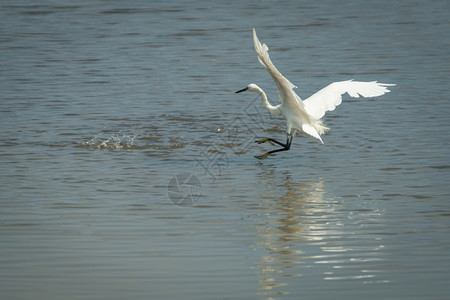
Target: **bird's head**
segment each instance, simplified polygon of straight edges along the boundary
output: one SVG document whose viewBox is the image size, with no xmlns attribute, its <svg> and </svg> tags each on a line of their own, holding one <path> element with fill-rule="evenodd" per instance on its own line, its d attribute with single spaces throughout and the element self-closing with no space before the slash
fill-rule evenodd
<svg viewBox="0 0 450 300">
<path fill-rule="evenodd" d="M 245 88 L 240 90 L 234 93 L 239 93 L 247 91 L 256 92 L 260 89 L 256 84 L 252 83 L 253 84 L 250 84 L 246 87 Z"/>
</svg>

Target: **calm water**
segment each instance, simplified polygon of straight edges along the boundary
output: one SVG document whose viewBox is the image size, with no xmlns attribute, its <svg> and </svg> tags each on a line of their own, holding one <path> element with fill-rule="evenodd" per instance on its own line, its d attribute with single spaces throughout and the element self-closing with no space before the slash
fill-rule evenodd
<svg viewBox="0 0 450 300">
<path fill-rule="evenodd" d="M 448 1 L 376 1 L 362 5 L 360 1 L 242 1 L 178 1 L 160 3 L 89 1 L 1 1 L 0 10 L 0 298 L 9 299 L 449 299 L 450 270 L 450 189 L 448 80 L 450 68 Z M 257 61 L 251 39 L 251 27 L 257 28 L 260 39 L 269 45 L 274 63 L 290 80 L 299 86 L 298 93 L 305 98 L 332 81 L 351 79 L 397 83 L 390 94 L 374 99 L 348 99 L 324 120 L 332 130 L 324 136 L 324 146 L 311 137 L 297 136 L 290 151 L 260 162 L 253 157 L 271 148 L 252 141 L 267 136 L 283 139 L 284 120 L 268 116 L 254 94 L 233 94 L 253 81 L 266 90 L 275 104 L 278 100 L 274 83 Z"/>
</svg>

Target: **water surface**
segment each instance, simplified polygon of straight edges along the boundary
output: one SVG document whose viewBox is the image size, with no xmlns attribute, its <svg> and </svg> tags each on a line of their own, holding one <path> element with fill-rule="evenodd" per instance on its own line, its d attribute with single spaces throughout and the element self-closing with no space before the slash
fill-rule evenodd
<svg viewBox="0 0 450 300">
<path fill-rule="evenodd" d="M 448 299 L 450 291 L 448 287 L 450 191 L 448 78 L 450 74 L 448 4 L 444 1 L 375 2 L 361 5 L 359 1 L 301 1 L 198 2 L 178 1 L 157 3 L 88 1 L 84 2 L 9 1 L 0 4 L 0 91 L 0 292 L 3 299 L 242 299 Z M 284 75 L 299 87 L 298 94 L 304 98 L 333 81 L 352 79 L 396 83 L 391 93 L 375 99 L 345 99 L 343 104 L 324 118 L 331 131 L 324 136 L 324 145 L 309 137 L 297 136 L 290 151 L 259 162 L 254 156 L 270 149 L 270 145 L 256 145 L 254 139 L 268 136 L 283 139 L 284 120 L 268 116 L 254 94 L 233 94 L 253 81 L 265 89 L 273 103 L 278 103 L 275 86 L 265 70 L 258 64 L 251 39 L 251 28 L 255 26 L 262 41 L 268 43 L 273 61 Z M 173 180 L 182 174 L 196 177 L 199 183 L 181 186 L 178 194 L 173 192 Z M 174 199 L 184 200 L 174 206 Z"/>
</svg>

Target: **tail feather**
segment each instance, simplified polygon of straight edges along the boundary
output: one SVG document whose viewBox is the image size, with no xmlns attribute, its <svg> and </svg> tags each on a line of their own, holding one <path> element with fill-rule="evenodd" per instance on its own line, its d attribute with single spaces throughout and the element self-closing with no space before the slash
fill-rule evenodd
<svg viewBox="0 0 450 300">
<path fill-rule="evenodd" d="M 325 132 L 329 130 L 329 128 L 323 125 L 322 121 L 320 120 L 313 124 L 314 127 L 320 135 L 324 134 Z"/>
<path fill-rule="evenodd" d="M 320 136 L 320 135 L 314 126 L 305 123 L 305 124 L 302 125 L 302 131 L 309 135 L 310 135 L 320 140 L 323 145 L 323 142 Z"/>
</svg>

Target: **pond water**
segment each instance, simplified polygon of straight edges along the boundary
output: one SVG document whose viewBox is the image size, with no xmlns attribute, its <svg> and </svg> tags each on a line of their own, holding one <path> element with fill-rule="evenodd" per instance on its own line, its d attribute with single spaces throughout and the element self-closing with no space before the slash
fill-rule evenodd
<svg viewBox="0 0 450 300">
<path fill-rule="evenodd" d="M 0 5 L 0 250 L 0 293 L 2 299 L 331 299 L 449 299 L 449 278 L 450 181 L 448 80 L 450 73 L 448 1 L 369 2 L 353 1 L 175 1 L 166 2 L 118 1 L 3 1 Z M 251 32 L 253 26 L 269 48 L 273 62 L 298 87 L 297 92 L 303 99 L 331 82 L 350 79 L 396 83 L 391 93 L 374 99 L 344 99 L 343 104 L 325 116 L 324 123 L 332 129 L 323 137 L 325 145 L 310 137 L 296 136 L 290 150 L 260 161 L 253 157 L 273 148 L 268 144 L 256 145 L 253 140 L 268 136 L 284 140 L 284 119 L 269 116 L 255 94 L 233 94 L 253 81 L 266 90 L 272 103 L 279 103 L 274 82 L 256 59 Z"/>
</svg>

